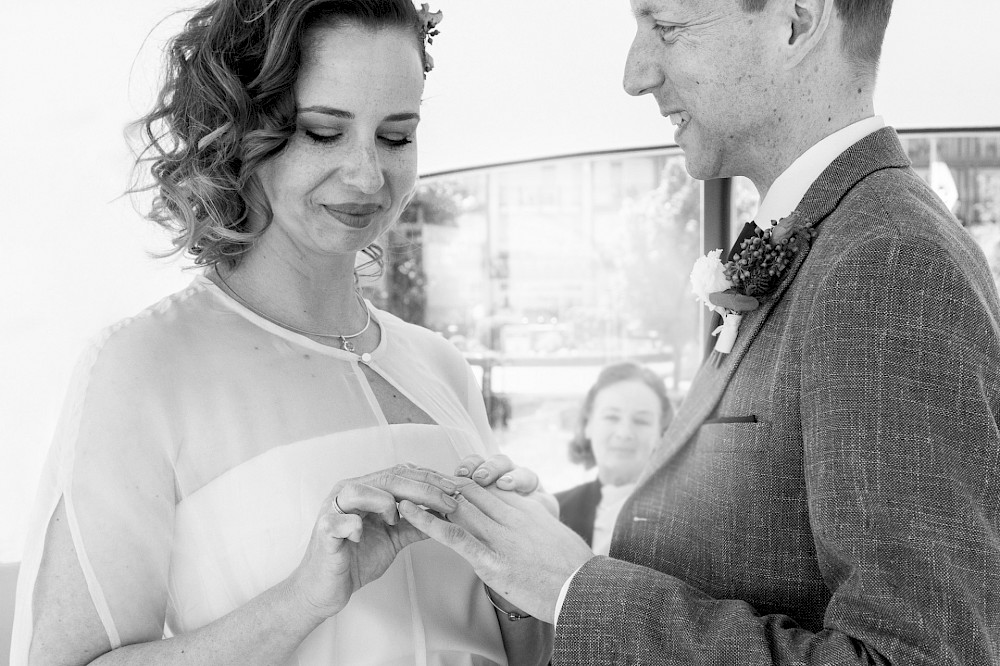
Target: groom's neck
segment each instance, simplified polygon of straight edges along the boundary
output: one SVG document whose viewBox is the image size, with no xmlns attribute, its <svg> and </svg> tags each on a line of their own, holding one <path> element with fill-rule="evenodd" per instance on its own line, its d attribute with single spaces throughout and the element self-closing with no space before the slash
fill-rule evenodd
<svg viewBox="0 0 1000 666">
<path fill-rule="evenodd" d="M 746 175 L 754 184 L 761 198 L 765 197 L 774 182 L 793 162 L 823 139 L 852 124 L 875 115 L 871 88 L 852 83 L 846 83 L 821 93 L 813 89 L 800 91 L 802 98 L 796 102 L 789 101 L 789 106 L 783 114 L 783 120 L 771 128 L 772 135 L 768 142 L 773 149 L 762 154 L 754 173 Z"/>
</svg>

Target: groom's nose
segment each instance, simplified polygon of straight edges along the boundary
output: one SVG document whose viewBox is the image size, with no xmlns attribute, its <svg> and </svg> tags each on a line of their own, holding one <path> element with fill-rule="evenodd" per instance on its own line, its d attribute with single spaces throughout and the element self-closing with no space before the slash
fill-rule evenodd
<svg viewBox="0 0 1000 666">
<path fill-rule="evenodd" d="M 623 80 L 623 86 L 628 95 L 637 96 L 652 93 L 662 82 L 662 75 L 649 46 L 643 43 L 639 33 L 637 33 L 631 44 L 626 61 Z"/>
</svg>

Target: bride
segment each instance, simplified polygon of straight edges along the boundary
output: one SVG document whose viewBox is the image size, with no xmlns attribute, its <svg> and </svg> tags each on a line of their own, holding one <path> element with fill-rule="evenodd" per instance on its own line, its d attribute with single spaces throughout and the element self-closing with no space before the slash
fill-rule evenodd
<svg viewBox="0 0 1000 666">
<path fill-rule="evenodd" d="M 188 287 L 102 333 L 77 368 L 43 480 L 19 581 L 12 664 L 433 664 L 545 664 L 551 648 L 551 630 L 486 589 L 465 561 L 422 535 L 398 515 L 396 501 L 408 500 L 447 515 L 468 478 L 449 475 L 459 467 L 490 472 L 480 482 L 532 495 L 538 478 L 497 455 L 476 381 L 459 353 L 440 337 L 375 308 L 356 291 L 356 255 L 381 256 L 376 241 L 397 219 L 414 192 L 417 170 L 416 135 L 424 77 L 432 65 L 424 44 L 439 15 L 416 10 L 409 0 L 215 0 L 196 13 L 170 45 L 168 75 L 155 109 L 142 120 L 156 196 L 150 217 L 174 232 L 177 251 L 187 251 L 205 269 Z"/>
</svg>

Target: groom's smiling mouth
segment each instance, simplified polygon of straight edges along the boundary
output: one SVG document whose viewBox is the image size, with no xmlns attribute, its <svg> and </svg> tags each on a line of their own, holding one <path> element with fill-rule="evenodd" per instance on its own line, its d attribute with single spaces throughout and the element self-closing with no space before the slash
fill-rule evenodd
<svg viewBox="0 0 1000 666">
<path fill-rule="evenodd" d="M 690 120 L 690 115 L 685 111 L 681 110 L 677 111 L 663 112 L 663 115 L 669 118 L 670 122 L 675 126 L 675 141 L 687 126 Z"/>
</svg>

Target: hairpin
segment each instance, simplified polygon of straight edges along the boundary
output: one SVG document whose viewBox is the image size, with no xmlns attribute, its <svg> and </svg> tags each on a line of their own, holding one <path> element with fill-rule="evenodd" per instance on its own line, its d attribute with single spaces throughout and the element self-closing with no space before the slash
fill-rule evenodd
<svg viewBox="0 0 1000 666">
<path fill-rule="evenodd" d="M 439 34 L 439 30 L 436 27 L 443 17 L 443 11 L 431 12 L 428 3 L 422 3 L 420 8 L 417 12 L 420 23 L 420 29 L 426 44 L 424 47 L 424 70 L 425 74 L 431 71 L 435 65 L 432 57 L 427 51 L 426 45 L 433 45 L 433 38 Z"/>
</svg>

